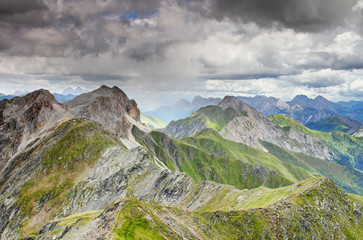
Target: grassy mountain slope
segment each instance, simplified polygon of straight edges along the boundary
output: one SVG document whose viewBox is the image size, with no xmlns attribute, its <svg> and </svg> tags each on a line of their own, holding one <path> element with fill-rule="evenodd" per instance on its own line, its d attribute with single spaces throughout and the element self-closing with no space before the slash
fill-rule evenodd
<svg viewBox="0 0 363 240">
<path fill-rule="evenodd" d="M 268 151 L 279 159 L 280 159 L 295 166 L 299 166 L 304 169 L 311 174 L 317 176 L 325 176 L 330 178 L 334 180 L 338 186 L 342 188 L 346 191 L 358 194 L 363 196 L 363 173 L 349 166 L 345 166 L 334 162 L 330 162 L 326 160 L 317 158 L 299 153 L 295 153 L 284 149 L 272 144 L 267 142 L 262 142 Z"/>
<path fill-rule="evenodd" d="M 358 132 L 362 126 L 362 123 L 356 121 L 347 117 L 340 115 L 335 115 L 335 114 L 330 117 L 329 118 L 322 121 L 307 124 L 306 126 L 311 129 L 325 132 L 340 131 L 344 132 L 350 135 L 353 135 Z"/>
<path fill-rule="evenodd" d="M 272 169 L 278 172 L 293 182 L 299 181 L 307 178 L 312 177 L 300 168 L 290 164 L 286 164 L 285 162 L 281 161 L 270 154 L 265 152 L 248 146 L 242 143 L 237 143 L 226 139 L 222 137 L 219 133 L 212 129 L 204 129 L 192 137 L 181 139 L 184 141 L 205 151 L 215 155 L 227 158 L 236 159 L 248 163 L 255 165 L 259 165 L 264 167 L 268 169 Z"/>
<path fill-rule="evenodd" d="M 351 127 L 347 124 L 343 122 L 336 118 L 330 118 L 317 122 L 310 123 L 306 125 L 309 128 L 313 130 L 316 130 L 326 132 L 338 131 L 347 132 L 349 131 Z"/>
<path fill-rule="evenodd" d="M 352 202 L 330 179 L 310 179 L 288 187 L 270 190 L 265 188 L 257 188 L 258 194 L 253 198 L 249 198 L 250 191 L 246 191 L 246 203 L 253 202 L 253 204 L 234 211 L 187 211 L 176 208 L 166 207 L 145 203 L 133 198 L 128 198 L 114 204 L 101 212 L 94 212 L 75 215 L 48 223 L 36 239 L 46 239 L 51 237 L 62 236 L 70 239 L 89 236 L 96 238 L 121 239 L 230 239 L 290 239 L 294 238 L 309 239 L 336 239 L 340 238 L 359 239 L 363 236 L 363 219 L 361 218 L 362 206 Z"/>
<path fill-rule="evenodd" d="M 175 138 L 181 138 L 189 136 L 193 136 L 197 132 L 205 128 L 210 128 L 214 129 L 218 131 L 222 130 L 225 125 L 234 118 L 238 116 L 247 116 L 247 113 L 245 111 L 239 110 L 232 108 L 223 109 L 217 106 L 206 106 L 194 112 L 187 118 L 176 121 L 172 121 L 165 129 L 165 131 Z"/>
<path fill-rule="evenodd" d="M 175 138 L 180 139 L 193 136 L 198 132 L 206 128 L 210 128 L 215 130 L 226 139 L 237 142 L 243 143 L 254 148 L 264 150 L 263 146 L 259 143 L 260 139 L 273 143 L 279 146 L 295 152 L 300 152 L 321 158 L 332 159 L 333 154 L 325 144 L 312 137 L 293 129 L 284 128 L 253 108 L 234 97 L 226 96 L 218 106 L 210 106 L 200 109 L 189 116 L 188 118 L 172 122 L 165 128 L 160 130 Z"/>
<path fill-rule="evenodd" d="M 297 123 L 292 119 L 283 115 L 270 115 L 270 119 L 279 124 L 285 128 L 293 128 L 308 135 L 312 136 L 317 139 L 321 139 L 326 145 L 330 147 L 339 158 L 335 160 L 340 164 L 345 165 L 349 165 L 353 167 L 362 171 L 363 169 L 363 140 L 354 137 L 340 131 L 334 131 L 330 133 L 322 132 L 309 129 L 302 125 Z"/>
<path fill-rule="evenodd" d="M 50 135 L 39 144 L 27 152 L 20 155 L 13 163 L 14 166 L 21 166 L 19 171 L 31 173 L 31 177 L 27 179 L 21 179 L 27 175 L 21 176 L 11 175 L 11 171 L 15 171 L 12 166 L 8 166 L 4 175 L 0 182 L 0 189 L 2 189 L 0 201 L 8 197 L 6 185 L 17 183 L 22 184 L 18 193 L 17 208 L 20 210 L 16 212 L 17 216 L 12 224 L 20 224 L 21 228 L 18 231 L 23 235 L 28 235 L 33 232 L 37 232 L 47 219 L 63 213 L 57 211 L 70 202 L 67 196 L 70 190 L 79 183 L 79 179 L 86 170 L 91 166 L 96 163 L 101 152 L 106 148 L 115 144 L 120 144 L 114 137 L 97 124 L 80 119 L 69 121 L 61 125 Z"/>
<path fill-rule="evenodd" d="M 146 124 L 150 129 L 157 129 L 166 127 L 168 125 L 165 122 L 151 115 L 144 113 L 141 112 L 140 114 L 140 118 L 141 122 Z"/>
<path fill-rule="evenodd" d="M 232 185 L 240 189 L 249 188 L 249 189 L 264 185 L 270 187 L 277 187 L 288 184 L 311 177 L 311 175 L 301 168 L 280 161 L 270 154 L 247 146 L 246 145 L 229 141 L 223 138 L 215 131 L 211 129 L 205 129 L 191 138 L 186 138 L 182 140 L 178 140 L 171 138 L 165 134 L 160 132 L 154 131 L 147 135 L 135 132 L 141 144 L 145 146 L 161 161 L 170 169 L 186 172 L 190 176 L 197 182 L 208 180 Z"/>
</svg>

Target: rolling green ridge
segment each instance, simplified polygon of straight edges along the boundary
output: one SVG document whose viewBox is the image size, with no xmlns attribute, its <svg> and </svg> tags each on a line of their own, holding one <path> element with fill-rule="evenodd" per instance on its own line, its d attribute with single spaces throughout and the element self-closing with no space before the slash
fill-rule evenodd
<svg viewBox="0 0 363 240">
<path fill-rule="evenodd" d="M 355 201 L 361 204 L 362 206 L 363 204 L 363 196 L 356 195 L 354 194 L 348 193 L 348 197 L 353 201 Z"/>
<path fill-rule="evenodd" d="M 363 171 L 363 143 L 362 139 L 359 139 L 340 131 L 334 131 L 329 133 L 312 130 L 298 123 L 292 119 L 283 115 L 270 115 L 270 119 L 277 123 L 286 128 L 290 127 L 309 135 L 317 139 L 321 139 L 326 145 L 330 147 L 337 156 L 338 157 L 334 160 L 338 163 L 342 165 L 349 165 L 359 170 Z"/>
<path fill-rule="evenodd" d="M 336 118 L 329 118 L 322 121 L 311 123 L 307 124 L 306 127 L 311 128 L 309 129 L 325 132 L 340 131 L 345 132 L 349 131 L 351 127 L 347 124 L 343 122 Z"/>
<path fill-rule="evenodd" d="M 245 209 L 234 211 L 186 211 L 181 209 L 150 204 L 142 202 L 134 198 L 127 198 L 114 204 L 97 215 L 93 213 L 80 214 L 57 220 L 51 231 L 39 234 L 39 237 L 43 237 L 66 234 L 71 237 L 78 232 L 82 232 L 91 226 L 96 226 L 100 223 L 100 219 L 108 219 L 109 225 L 102 224 L 109 231 L 107 235 L 109 239 L 179 239 L 183 238 L 192 239 L 291 239 L 295 238 L 304 239 L 336 239 L 340 238 L 359 239 L 363 236 L 363 220 L 360 216 L 361 207 L 355 203 L 337 187 L 331 180 L 324 178 L 312 178 L 291 186 L 275 189 L 260 188 L 252 191 L 258 191 L 258 195 L 248 192 L 243 196 L 247 202 L 253 202 L 252 206 L 247 204 Z M 254 198 L 247 197 L 252 194 Z"/>
<path fill-rule="evenodd" d="M 286 184 L 299 181 L 314 176 L 326 176 L 336 181 L 337 185 L 346 191 L 357 194 L 363 195 L 363 173 L 349 165 L 343 165 L 304 154 L 289 151 L 270 143 L 261 141 L 261 143 L 269 152 L 258 150 L 243 144 L 227 140 L 220 136 L 219 133 L 212 129 L 203 129 L 197 133 L 192 137 L 187 137 L 180 140 L 174 139 L 169 137 L 163 133 L 154 131 L 150 133 L 149 137 L 139 135 L 138 140 L 145 146 L 160 160 L 173 171 L 178 170 L 188 173 L 196 182 L 200 182 L 204 180 L 209 180 L 232 185 L 240 189 L 247 188 L 251 189 L 262 185 L 261 178 L 256 179 L 256 174 L 261 176 L 266 175 L 268 171 L 276 173 L 276 177 L 284 177 Z M 289 118 L 283 118 L 284 121 L 295 124 L 297 129 L 299 129 L 307 134 L 315 134 L 316 131 L 311 132 L 305 127 Z M 282 183 L 269 178 L 268 179 L 266 186 L 271 187 L 278 187 L 277 183 Z"/>
<path fill-rule="evenodd" d="M 165 122 L 151 115 L 147 114 L 141 112 L 140 115 L 141 122 L 146 124 L 150 129 L 157 129 L 166 127 L 168 125 Z"/>
<path fill-rule="evenodd" d="M 272 155 L 259 150 L 254 149 L 243 144 L 237 143 L 224 139 L 215 131 L 211 129 L 206 129 L 198 133 L 195 137 L 178 140 L 171 138 L 165 134 L 160 132 L 154 131 L 147 135 L 142 133 L 134 128 L 134 132 L 141 144 L 145 146 L 172 171 L 176 170 L 185 172 L 190 176 L 198 183 L 208 180 L 232 185 L 240 189 L 249 188 L 249 189 L 264 185 L 268 187 L 277 187 L 287 185 L 311 177 L 304 169 L 280 161 Z"/>
<path fill-rule="evenodd" d="M 349 166 L 345 166 L 334 162 L 330 162 L 326 160 L 317 158 L 300 153 L 295 153 L 279 147 L 273 144 L 266 142 L 260 141 L 268 151 L 279 159 L 295 166 L 298 166 L 304 169 L 311 174 L 317 176 L 325 176 L 330 178 L 335 181 L 337 185 L 346 191 L 358 194 L 363 196 L 363 173 Z"/>
<path fill-rule="evenodd" d="M 312 176 L 307 174 L 304 170 L 288 163 L 283 162 L 276 158 L 272 155 L 263 151 L 250 147 L 242 143 L 239 143 L 228 140 L 219 135 L 219 133 L 212 129 L 204 129 L 199 132 L 192 137 L 188 137 L 183 139 L 182 140 L 205 151 L 215 155 L 227 158 L 236 159 L 250 164 L 262 166 L 268 169 L 272 169 L 280 173 L 291 181 L 294 182 L 303 180 Z"/>
</svg>

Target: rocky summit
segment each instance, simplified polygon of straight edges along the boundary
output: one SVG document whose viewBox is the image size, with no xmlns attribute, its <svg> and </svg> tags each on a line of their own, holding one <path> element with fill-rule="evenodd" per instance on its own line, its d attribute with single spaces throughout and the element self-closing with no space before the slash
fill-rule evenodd
<svg viewBox="0 0 363 240">
<path fill-rule="evenodd" d="M 62 121 L 69 118 L 69 116 L 61 105 L 57 102 L 52 94 L 47 90 L 42 89 L 33 92 L 23 97 L 15 97 L 10 100 L 2 100 L 0 103 L 0 173 L 8 163 L 10 158 L 35 143 L 48 134 Z"/>
<path fill-rule="evenodd" d="M 140 112 L 135 101 L 129 99 L 123 91 L 116 87 L 103 86 L 92 92 L 83 94 L 63 104 L 58 103 L 47 90 L 39 90 L 27 95 L 0 102 L 1 151 L 0 196 L 0 239 L 363 239 L 363 179 L 358 159 L 361 149 L 361 140 L 349 136 L 350 160 L 344 162 L 340 155 L 348 138 L 344 134 L 328 143 L 329 133 L 312 132 L 290 117 L 278 115 L 269 118 L 236 98 L 227 96 L 218 105 L 206 106 L 192 113 L 188 118 L 171 123 L 161 131 L 151 131 L 140 120 Z M 336 147 L 336 139 L 342 142 Z"/>
</svg>

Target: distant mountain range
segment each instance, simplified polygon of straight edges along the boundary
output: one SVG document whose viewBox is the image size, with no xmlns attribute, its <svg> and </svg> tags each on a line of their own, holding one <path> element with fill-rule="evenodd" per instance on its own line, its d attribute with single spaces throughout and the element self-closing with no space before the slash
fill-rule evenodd
<svg viewBox="0 0 363 240">
<path fill-rule="evenodd" d="M 67 94 L 66 95 L 64 94 L 54 93 L 53 95 L 55 98 L 59 103 L 63 103 L 67 101 L 71 100 L 77 96 L 78 94 L 77 95 Z M 0 100 L 7 99 L 9 100 L 17 96 L 23 96 L 21 95 L 9 95 L 1 94 L 0 92 Z"/>
<path fill-rule="evenodd" d="M 167 123 L 171 122 L 170 121 L 179 119 L 184 118 L 188 116 L 193 112 L 197 110 L 202 107 L 210 105 L 216 105 L 223 99 L 217 98 L 204 98 L 200 96 L 195 96 L 191 102 L 185 99 L 182 99 L 177 102 L 173 105 L 167 106 L 162 106 L 153 111 L 145 112 Z"/>
<path fill-rule="evenodd" d="M 260 111 L 267 116 L 273 114 L 286 114 L 299 121 L 305 125 L 312 122 L 317 122 L 328 118 L 335 114 L 343 115 L 357 121 L 363 121 L 363 102 L 354 102 L 348 103 L 344 102 L 336 103 L 330 101 L 321 96 L 311 99 L 304 95 L 297 95 L 292 101 L 284 102 L 280 99 L 272 97 L 261 96 L 249 97 L 237 97 L 241 100 Z M 362 106 L 362 109 L 358 108 Z"/>
<path fill-rule="evenodd" d="M 66 88 L 62 93 L 62 95 L 75 95 L 75 96 L 79 95 L 86 92 L 85 91 L 83 88 L 79 87 L 78 87 L 74 89 L 70 87 Z"/>
<path fill-rule="evenodd" d="M 261 95 L 259 95 L 252 97 L 242 97 L 240 96 L 236 97 L 267 116 L 275 114 L 286 114 L 305 125 L 309 123 L 325 120 L 335 114 L 342 115 L 350 118 L 356 121 L 363 121 L 363 102 L 355 101 L 334 103 L 321 96 L 311 99 L 304 95 L 298 95 L 292 100 L 288 102 L 284 102 L 283 100 L 273 97 L 269 97 Z M 185 118 L 195 111 L 202 107 L 210 105 L 216 105 L 223 99 L 217 98 L 203 98 L 199 96 L 196 96 L 191 103 L 183 98 L 173 105 L 160 107 L 153 111 L 147 113 L 166 122 Z"/>
</svg>

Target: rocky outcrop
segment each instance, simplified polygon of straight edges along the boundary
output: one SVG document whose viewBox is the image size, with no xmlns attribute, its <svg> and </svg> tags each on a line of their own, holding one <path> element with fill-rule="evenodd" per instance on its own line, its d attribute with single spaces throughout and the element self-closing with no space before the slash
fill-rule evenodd
<svg viewBox="0 0 363 240">
<path fill-rule="evenodd" d="M 225 126 L 220 133 L 224 138 L 234 141 L 243 143 L 247 145 L 261 149 L 265 148 L 260 144 L 259 140 L 261 140 L 272 143 L 283 148 L 296 152 L 300 152 L 320 158 L 331 160 L 334 156 L 327 146 L 323 145 L 313 137 L 300 132 L 292 128 L 286 129 L 282 128 L 261 113 L 234 97 L 226 96 L 223 101 L 218 105 L 224 109 L 228 107 L 231 107 L 242 110 L 247 112 L 247 116 L 236 117 Z"/>
<path fill-rule="evenodd" d="M 141 129 L 145 131 L 149 131 L 140 121 L 140 112 L 135 101 L 129 99 L 123 91 L 117 87 L 110 88 L 106 86 L 101 86 L 100 88 L 92 92 L 82 94 L 72 100 L 65 103 L 64 106 L 70 113 L 76 117 L 90 119 L 102 125 L 106 129 L 118 138 L 123 140 L 125 144 L 129 147 L 137 146 L 137 144 L 134 140 L 131 133 L 132 126 L 136 125 Z"/>
<path fill-rule="evenodd" d="M 244 102 L 253 107 L 267 116 L 269 115 L 276 114 L 288 114 L 290 111 L 290 106 L 286 103 L 280 99 L 277 98 L 258 95 L 254 96 L 256 97 L 240 97 L 242 96 L 236 97 L 240 100 Z"/>
<path fill-rule="evenodd" d="M 28 94 L 23 97 L 16 97 L 9 100 L 2 100 L 0 103 L 0 174 L 7 164 L 9 159 L 17 153 L 25 149 L 29 145 L 35 144 L 40 139 L 48 134 L 56 126 L 68 116 L 62 106 L 57 102 L 52 94 L 47 90 L 41 89 Z"/>
<path fill-rule="evenodd" d="M 362 126 L 358 129 L 356 131 L 354 134 L 355 137 L 363 137 L 363 125 L 360 125 Z"/>
</svg>

